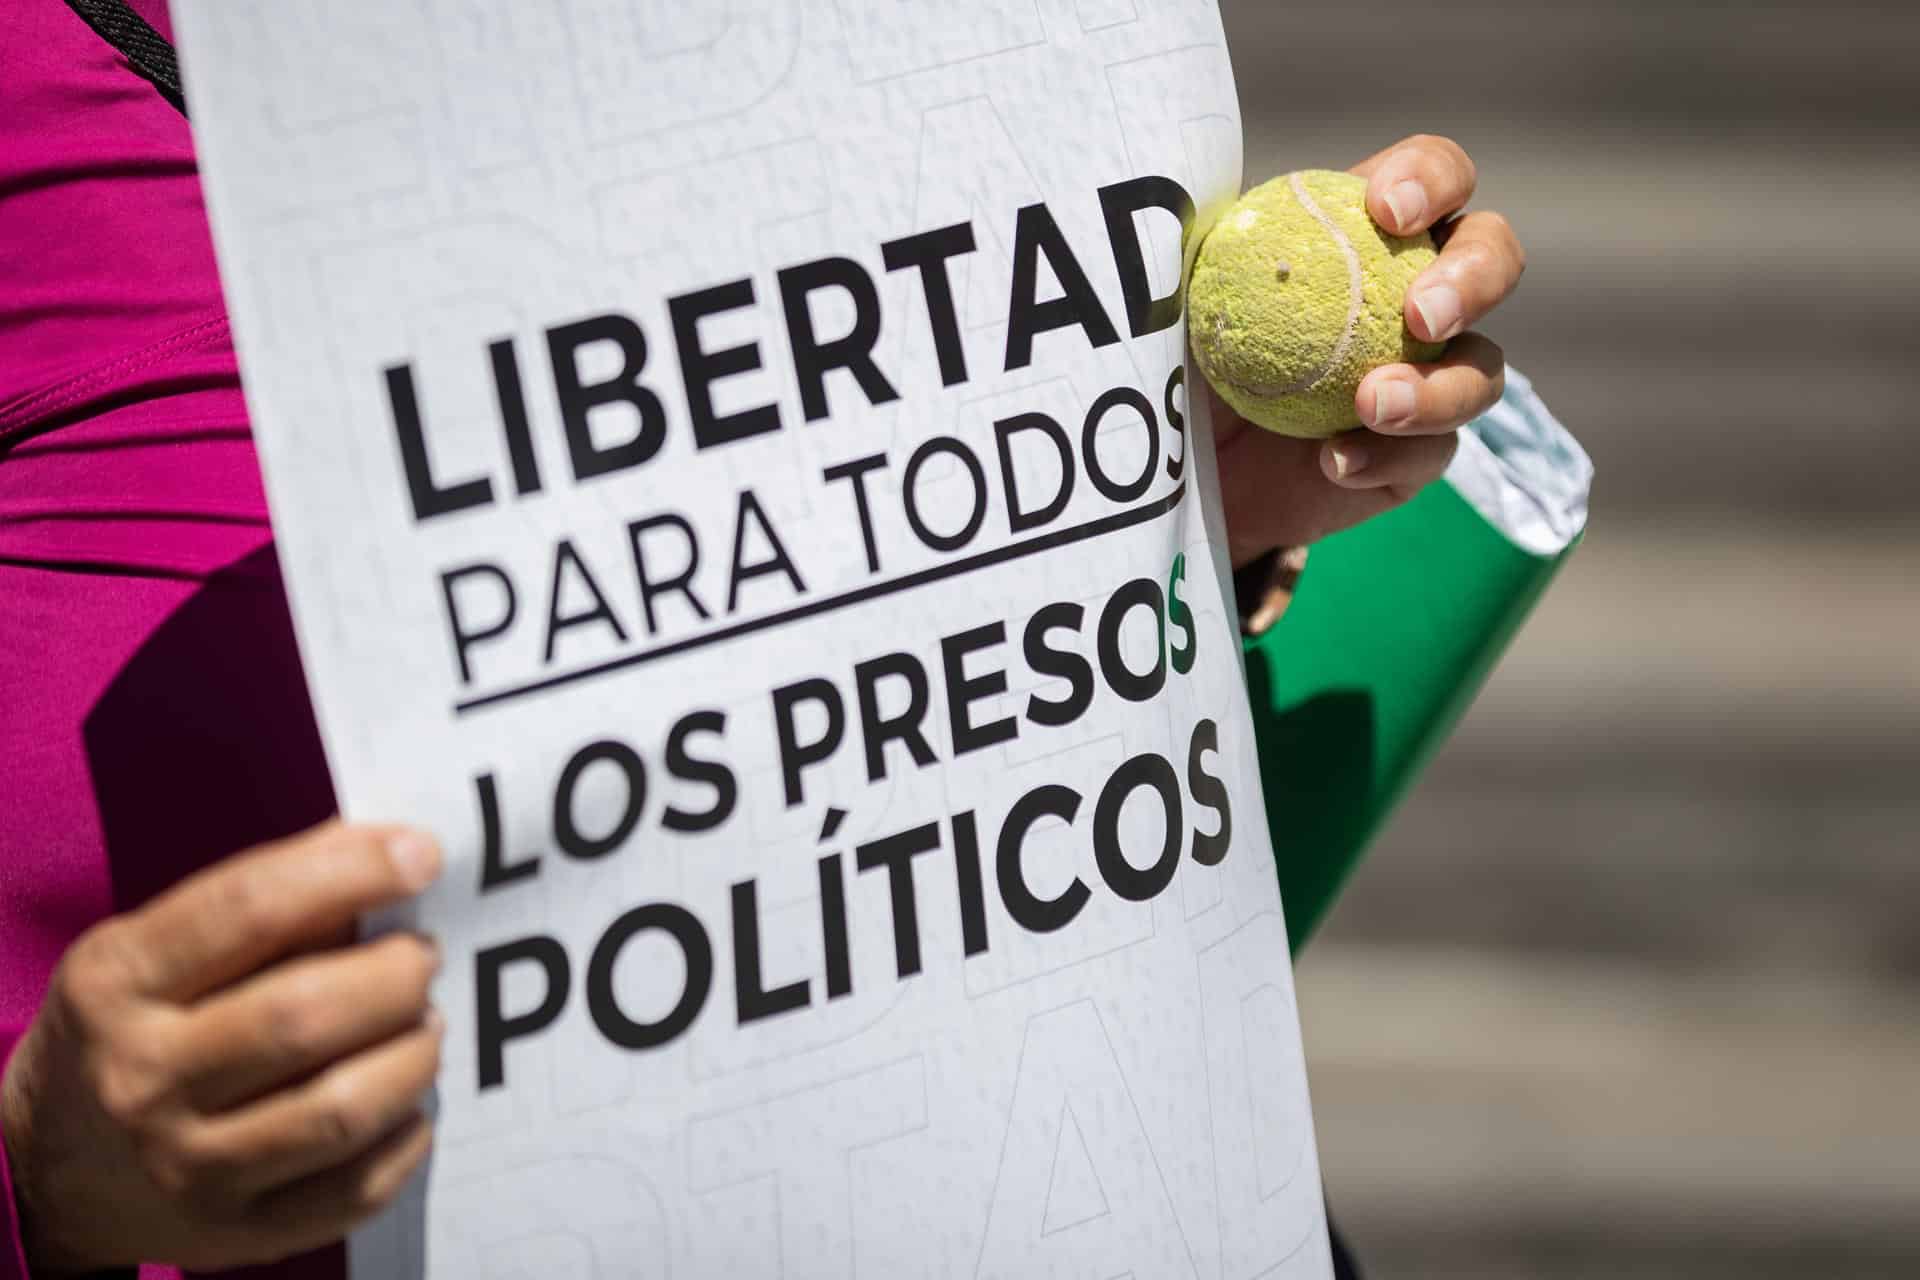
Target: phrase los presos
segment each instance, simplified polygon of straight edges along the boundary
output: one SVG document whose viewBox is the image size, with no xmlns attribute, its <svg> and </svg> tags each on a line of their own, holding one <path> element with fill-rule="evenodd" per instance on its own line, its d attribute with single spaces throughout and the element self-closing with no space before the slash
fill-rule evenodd
<svg viewBox="0 0 1920 1280">
<path fill-rule="evenodd" d="M 727 963 L 738 1026 L 850 996 L 861 983 L 908 980 L 924 968 L 920 913 L 927 894 L 949 894 L 958 908 L 964 959 L 990 950 L 989 898 L 1013 926 L 1032 935 L 1066 930 L 1102 891 L 1132 903 L 1150 902 L 1171 887 L 1184 862 L 1213 867 L 1225 858 L 1234 834 L 1229 792 L 1219 772 L 1219 726 L 1212 718 L 1194 721 L 1179 759 L 1148 750 L 1125 759 L 1089 794 L 1058 782 L 1032 787 L 1013 799 L 996 821 L 973 810 L 953 813 L 816 857 L 820 969 L 804 974 L 766 972 L 757 880 L 732 884 L 726 922 L 708 922 L 679 902 L 653 900 L 622 911 L 582 955 L 550 933 L 534 932 L 476 950 L 473 961 L 478 1087 L 484 1091 L 507 1083 L 509 1047 L 549 1030 L 577 998 L 604 1040 L 627 1051 L 657 1049 L 684 1035 L 707 1007 Z M 1072 601 L 1038 608 L 1013 632 L 1000 620 L 942 637 L 936 669 L 907 652 L 884 653 L 855 662 L 846 673 L 799 678 L 769 691 L 785 805 L 790 809 L 822 799 L 808 785 L 841 752 L 857 753 L 869 782 L 880 783 L 905 760 L 916 768 L 935 767 L 1038 730 L 1064 728 L 1092 711 L 1101 697 L 1144 704 L 1162 696 L 1170 679 L 1190 677 L 1198 654 L 1198 628 L 1181 592 L 1187 568 L 1177 556 L 1164 583 L 1145 577 L 1121 583 L 1096 612 Z M 656 818 L 663 830 L 686 834 L 716 830 L 736 814 L 740 782 L 726 760 L 728 715 L 707 707 L 676 717 L 651 758 L 629 742 L 603 738 L 573 752 L 545 796 L 507 798 L 491 772 L 472 779 L 484 838 L 478 892 L 507 893 L 538 878 L 548 858 L 595 862 L 633 850 L 657 775 L 700 789 L 705 804 L 667 803 Z M 668 940 L 684 962 L 682 982 L 667 1012 L 641 1016 L 622 1006 L 613 976 L 625 950 L 642 936 Z M 856 974 L 851 961 L 848 881 L 869 874 L 887 881 L 893 964 L 889 974 Z M 1061 822 L 1092 855 L 1097 884 L 1075 875 L 1063 889 L 1037 891 L 1025 860 L 1035 829 Z M 584 830 L 579 815 L 582 782 L 595 769 L 618 779 L 614 819 L 601 830 Z M 543 806 L 554 841 L 551 853 L 507 849 L 503 831 L 527 828 L 506 811 L 515 801 Z M 1007 695 L 1015 662 L 1042 680 L 1013 714 L 984 719 L 981 707 Z M 1122 648 L 1121 629 L 1150 616 L 1157 636 L 1150 666 Z M 505 991 L 514 970 L 540 994 L 509 1009 Z M 908 700 L 897 710 L 883 710 L 882 684 L 905 685 Z M 1121 814 L 1138 797 L 1152 819 L 1133 822 L 1130 848 Z M 952 746 L 946 761 L 933 744 L 942 738 Z M 944 719 L 945 735 L 928 729 L 935 716 Z"/>
</svg>

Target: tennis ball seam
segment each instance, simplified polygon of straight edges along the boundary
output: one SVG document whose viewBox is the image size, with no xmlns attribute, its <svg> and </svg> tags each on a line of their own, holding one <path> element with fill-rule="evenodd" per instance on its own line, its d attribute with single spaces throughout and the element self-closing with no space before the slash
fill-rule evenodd
<svg viewBox="0 0 1920 1280">
<path fill-rule="evenodd" d="M 1421 342 L 1406 328 L 1404 295 L 1411 281 L 1437 257 L 1430 236 L 1394 237 L 1372 220 L 1365 206 L 1366 181 L 1356 176 L 1316 170 L 1287 174 L 1244 195 L 1199 237 L 1188 297 L 1194 364 L 1236 412 L 1258 425 L 1288 435 L 1320 439 L 1357 424 L 1353 393 L 1366 372 L 1387 362 L 1432 359 L 1443 345 Z"/>
<path fill-rule="evenodd" d="M 1363 267 L 1358 253 L 1349 236 L 1325 211 L 1306 188 L 1299 173 L 1288 175 L 1289 186 L 1303 210 L 1325 230 L 1339 249 L 1347 268 L 1349 288 L 1349 308 L 1342 331 L 1328 359 L 1318 370 L 1289 384 L 1281 385 L 1243 381 L 1208 369 L 1209 377 L 1243 394 L 1274 398 L 1310 392 L 1340 367 L 1350 352 L 1364 307 Z M 1216 344 L 1226 328 L 1225 315 L 1215 316 Z"/>
<path fill-rule="evenodd" d="M 1326 365 L 1309 381 L 1295 389 L 1299 391 L 1311 390 L 1343 363 L 1350 351 L 1364 306 L 1362 265 L 1357 251 L 1348 235 L 1324 210 L 1306 188 L 1299 173 L 1290 176 L 1290 185 L 1304 209 L 1329 233 L 1340 249 L 1348 269 L 1349 285 L 1349 308 L 1342 333 Z"/>
</svg>

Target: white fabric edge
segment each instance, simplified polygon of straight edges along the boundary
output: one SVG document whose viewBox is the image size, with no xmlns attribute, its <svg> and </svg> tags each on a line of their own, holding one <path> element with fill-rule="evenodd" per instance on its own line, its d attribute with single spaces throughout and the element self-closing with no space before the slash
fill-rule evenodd
<svg viewBox="0 0 1920 1280">
<path fill-rule="evenodd" d="M 1594 468 L 1590 458 L 1566 428 L 1552 415 L 1525 376 L 1509 367 L 1503 397 L 1492 409 L 1460 431 L 1459 449 L 1444 478 L 1481 516 L 1519 548 L 1537 556 L 1557 556 L 1579 537 L 1585 527 Z"/>
</svg>

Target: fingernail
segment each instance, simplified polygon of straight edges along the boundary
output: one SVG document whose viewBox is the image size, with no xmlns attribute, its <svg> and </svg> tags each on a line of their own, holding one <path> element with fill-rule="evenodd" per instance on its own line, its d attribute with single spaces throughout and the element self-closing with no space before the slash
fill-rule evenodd
<svg viewBox="0 0 1920 1280">
<path fill-rule="evenodd" d="M 1413 387 L 1404 381 L 1394 380 L 1385 380 L 1376 384 L 1373 402 L 1373 413 L 1369 425 L 1379 429 L 1402 425 L 1413 417 L 1416 407 L 1416 395 Z"/>
<path fill-rule="evenodd" d="M 438 1008 L 430 1006 L 422 1020 L 423 1029 L 431 1033 L 438 1033 L 445 1029 L 445 1018 Z"/>
<path fill-rule="evenodd" d="M 1445 341 L 1455 336 L 1454 332 L 1460 322 L 1463 308 L 1459 293 L 1452 285 L 1436 284 L 1424 289 L 1414 296 L 1413 304 L 1421 316 L 1433 341 Z"/>
<path fill-rule="evenodd" d="M 1364 469 L 1369 461 L 1368 452 L 1361 446 L 1351 443 L 1339 443 L 1331 447 L 1336 477 L 1343 480 L 1351 477 Z"/>
<path fill-rule="evenodd" d="M 1404 180 L 1389 188 L 1384 197 L 1386 203 L 1394 218 L 1394 231 L 1404 231 L 1419 224 L 1427 211 L 1428 201 L 1424 186 L 1416 180 Z"/>
<path fill-rule="evenodd" d="M 441 855 L 438 845 L 428 836 L 418 831 L 406 830 L 392 835 L 387 842 L 387 852 L 403 883 L 410 889 L 416 891 L 423 889 L 434 881 L 441 867 Z"/>
</svg>

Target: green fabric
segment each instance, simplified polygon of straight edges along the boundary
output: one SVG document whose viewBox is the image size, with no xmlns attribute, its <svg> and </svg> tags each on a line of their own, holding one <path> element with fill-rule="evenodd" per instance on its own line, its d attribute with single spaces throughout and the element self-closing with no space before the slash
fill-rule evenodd
<svg viewBox="0 0 1920 1280">
<path fill-rule="evenodd" d="M 1323 918 L 1362 855 L 1472 700 L 1568 553 L 1544 558 L 1515 547 L 1447 484 L 1435 484 L 1403 508 L 1315 545 L 1288 610 L 1267 633 L 1246 643 L 1246 663 L 1265 798 L 1291 942 L 1296 955 Z"/>
</svg>

